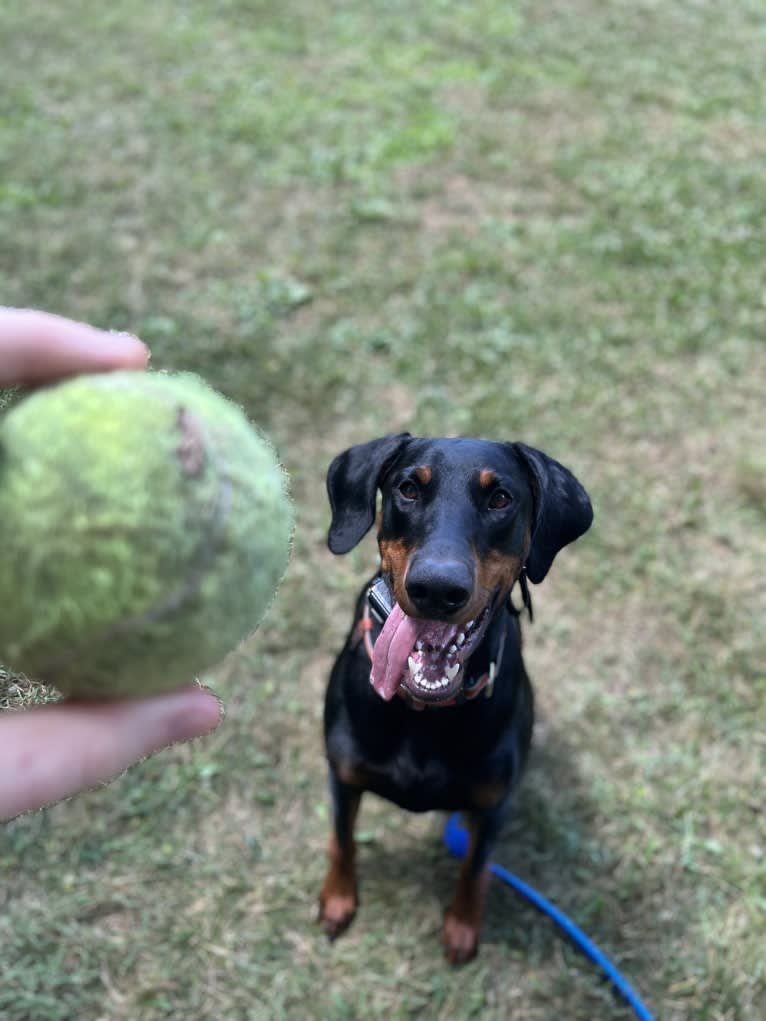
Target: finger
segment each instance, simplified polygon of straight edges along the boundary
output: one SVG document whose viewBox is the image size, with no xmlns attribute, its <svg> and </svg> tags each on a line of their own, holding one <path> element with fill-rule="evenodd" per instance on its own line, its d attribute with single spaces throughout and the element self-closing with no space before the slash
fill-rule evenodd
<svg viewBox="0 0 766 1021">
<path fill-rule="evenodd" d="M 19 384 L 32 385 L 79 373 L 121 369 L 144 369 L 149 356 L 148 348 L 139 340 L 129 334 L 111 333 L 52 314 L 32 310 L 4 309 L 0 310 L 0 385 Z"/>
<path fill-rule="evenodd" d="M 221 703 L 210 691 L 196 686 L 148 699 L 110 703 L 87 703 L 65 702 L 20 712 L 5 712 L 0 719 L 0 820 L 11 818 L 24 811 L 41 807 L 113 779 L 136 761 L 169 745 L 206 734 L 217 727 L 222 717 Z"/>
</svg>

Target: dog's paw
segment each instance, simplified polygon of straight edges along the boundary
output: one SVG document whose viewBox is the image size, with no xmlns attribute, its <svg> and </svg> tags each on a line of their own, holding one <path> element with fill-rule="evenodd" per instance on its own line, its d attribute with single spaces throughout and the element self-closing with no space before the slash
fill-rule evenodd
<svg viewBox="0 0 766 1021">
<path fill-rule="evenodd" d="M 329 940 L 333 941 L 341 935 L 351 924 L 355 916 L 358 904 L 356 893 L 331 892 L 323 890 L 320 899 L 318 920 Z"/>
<path fill-rule="evenodd" d="M 442 942 L 446 958 L 451 964 L 456 965 L 467 963 L 475 957 L 478 951 L 479 943 L 479 927 L 474 923 L 462 919 L 450 911 L 446 914 L 442 932 Z"/>
</svg>

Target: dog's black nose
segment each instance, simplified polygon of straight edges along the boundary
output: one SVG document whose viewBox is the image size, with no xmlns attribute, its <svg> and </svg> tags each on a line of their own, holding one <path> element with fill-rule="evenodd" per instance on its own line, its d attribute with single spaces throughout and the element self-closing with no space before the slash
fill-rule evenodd
<svg viewBox="0 0 766 1021">
<path fill-rule="evenodd" d="M 415 558 L 411 563 L 407 576 L 405 586 L 408 596 L 419 613 L 426 617 L 448 617 L 460 610 L 470 599 L 473 588 L 473 573 L 469 565 L 459 560 L 438 560 L 427 558 Z"/>
</svg>

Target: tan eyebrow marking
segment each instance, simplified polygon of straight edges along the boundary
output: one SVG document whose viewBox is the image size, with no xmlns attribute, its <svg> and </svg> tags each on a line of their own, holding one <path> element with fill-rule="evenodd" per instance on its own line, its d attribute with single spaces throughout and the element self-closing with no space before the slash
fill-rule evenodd
<svg viewBox="0 0 766 1021">
<path fill-rule="evenodd" d="M 488 488 L 496 482 L 497 476 L 493 469 L 486 468 L 481 470 L 479 477 L 479 483 L 484 488 Z"/>
</svg>

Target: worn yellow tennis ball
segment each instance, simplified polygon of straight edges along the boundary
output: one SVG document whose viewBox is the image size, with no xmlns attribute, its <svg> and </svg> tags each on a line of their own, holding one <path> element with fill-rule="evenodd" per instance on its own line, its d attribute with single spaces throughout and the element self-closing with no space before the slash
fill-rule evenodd
<svg viewBox="0 0 766 1021">
<path fill-rule="evenodd" d="M 69 696 L 105 699 L 175 689 L 214 665 L 257 628 L 286 569 L 293 519 L 284 473 L 269 442 L 253 429 L 242 412 L 196 376 L 126 371 L 80 377 L 36 392 L 19 403 L 0 421 L 0 663 L 53 684 Z"/>
</svg>

